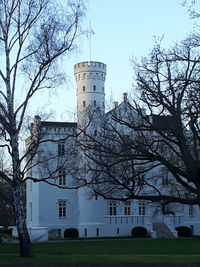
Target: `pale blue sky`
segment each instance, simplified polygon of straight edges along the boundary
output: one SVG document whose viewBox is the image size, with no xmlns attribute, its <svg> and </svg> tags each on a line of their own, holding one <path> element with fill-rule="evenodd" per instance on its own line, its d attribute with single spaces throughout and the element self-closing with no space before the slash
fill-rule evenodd
<svg viewBox="0 0 200 267">
<path fill-rule="evenodd" d="M 87 5 L 87 13 L 84 27 L 86 28 L 90 20 L 95 34 L 92 38 L 92 60 L 104 62 L 107 66 L 106 93 L 108 103 L 111 99 L 121 101 L 123 92 L 132 90 L 133 76 L 132 68 L 130 62 L 130 58 L 134 56 L 139 58 L 149 52 L 153 45 L 154 36 L 160 36 L 164 35 L 164 39 L 163 43 L 166 47 L 183 38 L 195 28 L 193 27 L 194 21 L 190 20 L 186 9 L 181 6 L 181 0 L 88 0 Z M 89 60 L 89 47 L 87 38 L 86 37 L 81 40 L 81 52 L 71 56 L 70 60 L 66 60 L 66 66 L 63 66 L 70 79 L 69 83 L 61 88 L 56 96 L 51 99 L 50 104 L 47 108 L 47 111 L 49 107 L 56 111 L 56 120 L 73 120 L 72 113 L 76 111 L 76 88 L 73 75 L 73 65 L 81 61 L 85 61 Z"/>
</svg>

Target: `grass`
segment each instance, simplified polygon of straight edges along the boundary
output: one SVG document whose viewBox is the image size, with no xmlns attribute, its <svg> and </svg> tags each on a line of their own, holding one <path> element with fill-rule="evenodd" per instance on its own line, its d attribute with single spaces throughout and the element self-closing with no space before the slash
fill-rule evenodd
<svg viewBox="0 0 200 267">
<path fill-rule="evenodd" d="M 140 240 L 102 240 L 94 241 L 96 240 L 75 241 L 71 241 L 55 243 L 41 243 L 33 244 L 34 257 L 29 259 L 20 258 L 18 255 L 18 245 L 14 244 L 6 244 L 0 245 L 0 263 L 27 263 L 48 263 L 85 262 L 89 263 L 102 262 L 130 262 L 159 263 L 163 262 L 172 263 L 200 263 L 200 238 L 189 238 L 187 239 L 160 239 L 152 240 L 154 239 Z"/>
</svg>

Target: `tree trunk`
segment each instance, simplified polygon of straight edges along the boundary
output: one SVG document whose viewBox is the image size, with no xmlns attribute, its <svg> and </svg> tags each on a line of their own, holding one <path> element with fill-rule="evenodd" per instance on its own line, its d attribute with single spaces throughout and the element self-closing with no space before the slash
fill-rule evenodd
<svg viewBox="0 0 200 267">
<path fill-rule="evenodd" d="M 25 197 L 24 193 L 25 183 L 23 182 L 23 178 L 21 175 L 20 169 L 19 150 L 18 135 L 16 129 L 16 123 L 14 119 L 12 121 L 13 125 L 12 129 L 14 134 L 11 137 L 12 156 L 13 174 L 13 183 L 14 203 L 15 219 L 20 245 L 20 256 L 23 257 L 31 257 L 33 256 L 32 251 L 31 241 L 29 235 L 26 224 L 26 216 L 25 201 Z"/>
<path fill-rule="evenodd" d="M 19 240 L 20 244 L 20 256 L 23 257 L 31 257 L 33 256 L 31 242 L 27 228 L 26 221 L 25 203 L 24 202 L 23 190 L 22 185 L 20 186 L 16 186 L 14 189 L 14 200 L 15 218 L 18 235 Z"/>
</svg>

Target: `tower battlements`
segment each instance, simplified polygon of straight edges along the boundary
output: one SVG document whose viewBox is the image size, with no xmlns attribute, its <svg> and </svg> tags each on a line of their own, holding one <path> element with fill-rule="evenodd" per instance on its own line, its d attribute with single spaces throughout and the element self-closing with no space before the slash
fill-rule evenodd
<svg viewBox="0 0 200 267">
<path fill-rule="evenodd" d="M 81 72 L 101 72 L 105 74 L 106 74 L 106 64 L 105 64 L 101 62 L 95 61 L 84 61 L 86 62 L 81 62 L 74 65 L 74 73 L 75 75 Z"/>
<path fill-rule="evenodd" d="M 106 64 L 102 63 L 103 62 L 91 61 L 84 61 L 86 62 L 81 62 L 74 65 L 74 73 L 76 81 L 77 87 L 77 110 L 78 114 L 82 114 L 82 111 L 86 110 L 89 106 L 94 108 L 95 109 L 97 108 L 103 112 L 105 112 L 105 90 L 104 86 L 106 75 Z"/>
</svg>

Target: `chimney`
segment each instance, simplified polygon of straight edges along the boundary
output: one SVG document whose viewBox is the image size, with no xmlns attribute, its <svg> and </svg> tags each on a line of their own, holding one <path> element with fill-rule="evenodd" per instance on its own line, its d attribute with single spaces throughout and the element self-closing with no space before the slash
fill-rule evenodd
<svg viewBox="0 0 200 267">
<path fill-rule="evenodd" d="M 112 104 L 112 109 L 115 109 L 118 105 L 118 101 L 114 101 Z"/>
</svg>

